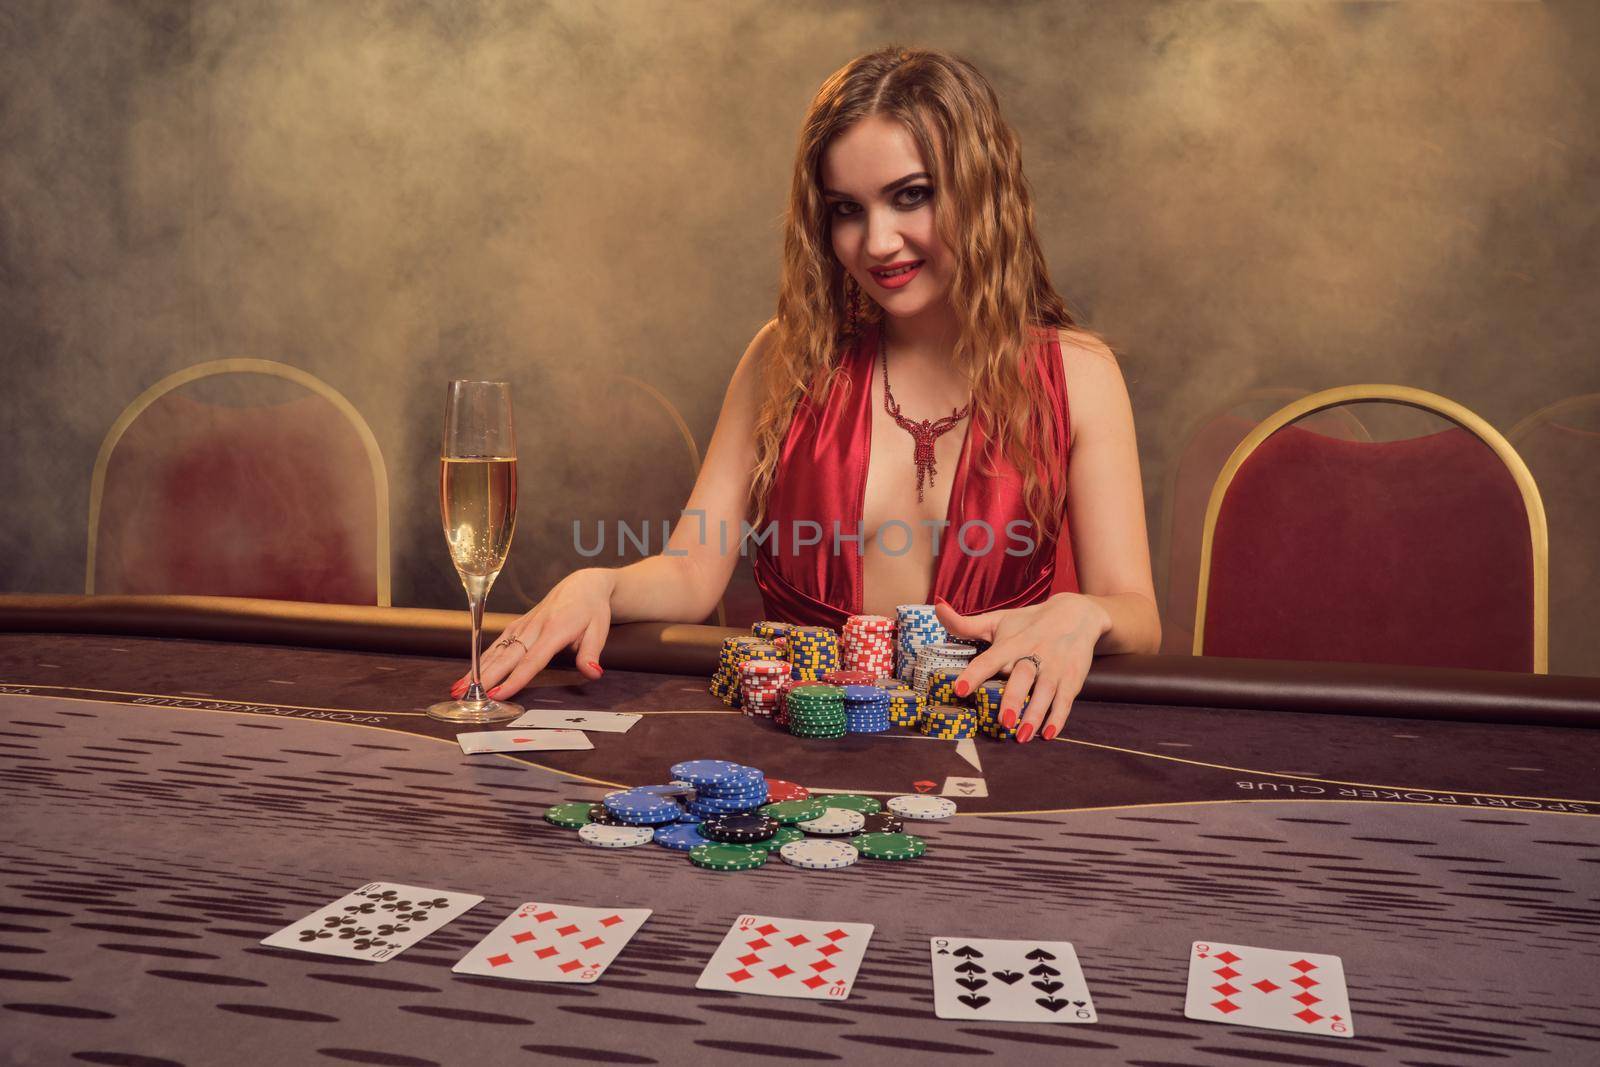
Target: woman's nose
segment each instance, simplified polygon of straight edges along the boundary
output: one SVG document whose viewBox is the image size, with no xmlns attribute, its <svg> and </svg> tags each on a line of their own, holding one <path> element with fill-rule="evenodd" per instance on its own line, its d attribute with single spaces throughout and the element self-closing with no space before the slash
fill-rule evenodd
<svg viewBox="0 0 1600 1067">
<path fill-rule="evenodd" d="M 880 263 L 889 263 L 891 257 L 905 246 L 897 221 L 891 211 L 872 211 L 868 215 L 865 249 L 867 256 Z"/>
</svg>

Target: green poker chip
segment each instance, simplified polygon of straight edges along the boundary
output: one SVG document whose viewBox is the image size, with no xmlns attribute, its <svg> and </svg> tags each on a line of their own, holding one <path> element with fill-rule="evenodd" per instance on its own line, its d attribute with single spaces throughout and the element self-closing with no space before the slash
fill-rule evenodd
<svg viewBox="0 0 1600 1067">
<path fill-rule="evenodd" d="M 794 841 L 807 839 L 807 835 L 802 830 L 795 826 L 781 826 L 772 837 L 754 844 L 758 847 L 763 847 L 770 853 L 777 853 L 784 844 Z"/>
<path fill-rule="evenodd" d="M 762 813 L 788 825 L 818 817 L 826 811 L 826 806 L 820 799 L 812 798 L 804 800 L 786 801 L 765 805 L 759 809 Z"/>
<path fill-rule="evenodd" d="M 544 817 L 547 821 L 557 826 L 570 829 L 575 829 L 587 824 L 591 821 L 589 814 L 592 805 L 588 802 L 571 802 L 555 805 L 546 811 Z"/>
<path fill-rule="evenodd" d="M 861 834 L 851 838 L 849 843 L 854 845 L 864 857 L 877 860 L 905 860 L 920 857 L 926 853 L 927 848 L 925 840 L 912 834 L 879 832 Z"/>
<path fill-rule="evenodd" d="M 711 844 L 695 846 L 689 853 L 689 859 L 695 866 L 716 871 L 742 871 L 760 867 L 767 861 L 768 853 L 762 842 L 758 847 L 735 844 Z"/>
<path fill-rule="evenodd" d="M 823 795 L 819 797 L 828 808 L 838 808 L 855 811 L 865 815 L 872 815 L 877 814 L 882 810 L 882 806 L 878 800 L 867 796 L 851 794 L 838 794 L 834 795 Z"/>
</svg>

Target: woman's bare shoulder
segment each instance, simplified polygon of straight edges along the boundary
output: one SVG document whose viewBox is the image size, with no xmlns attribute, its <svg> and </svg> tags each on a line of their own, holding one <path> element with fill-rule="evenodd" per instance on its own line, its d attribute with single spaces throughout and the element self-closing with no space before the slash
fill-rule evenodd
<svg viewBox="0 0 1600 1067">
<path fill-rule="evenodd" d="M 1109 424 L 1118 424 L 1130 418 L 1128 392 L 1117 357 L 1111 348 L 1101 337 L 1087 330 L 1068 327 L 1058 331 L 1065 381 L 1072 417 L 1072 435 L 1074 442 L 1086 436 L 1096 436 Z"/>
</svg>

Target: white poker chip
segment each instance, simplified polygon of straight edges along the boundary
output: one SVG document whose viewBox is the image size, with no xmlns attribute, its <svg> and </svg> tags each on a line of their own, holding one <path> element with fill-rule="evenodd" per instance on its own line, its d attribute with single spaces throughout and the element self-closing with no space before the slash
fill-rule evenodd
<svg viewBox="0 0 1600 1067">
<path fill-rule="evenodd" d="M 794 825 L 807 833 L 827 835 L 839 835 L 852 834 L 863 829 L 865 824 L 865 818 L 862 813 L 849 809 L 829 807 L 817 818 L 799 822 Z"/>
<path fill-rule="evenodd" d="M 784 862 L 797 867 L 816 870 L 839 869 L 853 865 L 858 861 L 860 853 L 856 847 L 844 841 L 812 839 L 788 842 L 779 848 L 779 855 Z"/>
<path fill-rule="evenodd" d="M 892 798 L 887 801 L 887 808 L 895 814 L 907 819 L 924 820 L 935 820 L 947 818 L 954 815 L 957 810 L 955 803 L 944 797 L 905 795 Z"/>
<path fill-rule="evenodd" d="M 579 827 L 578 836 L 584 843 L 601 848 L 628 848 L 652 842 L 656 827 L 646 826 L 617 826 L 589 823 Z"/>
</svg>

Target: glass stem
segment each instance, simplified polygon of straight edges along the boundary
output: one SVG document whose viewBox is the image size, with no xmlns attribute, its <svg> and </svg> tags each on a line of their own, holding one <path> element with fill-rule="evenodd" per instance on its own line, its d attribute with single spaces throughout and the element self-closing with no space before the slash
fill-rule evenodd
<svg viewBox="0 0 1600 1067">
<path fill-rule="evenodd" d="M 487 700 L 480 678 L 480 637 L 485 597 L 481 595 L 473 595 L 469 593 L 469 604 L 471 615 L 471 682 L 462 699 L 471 702 Z"/>
</svg>

